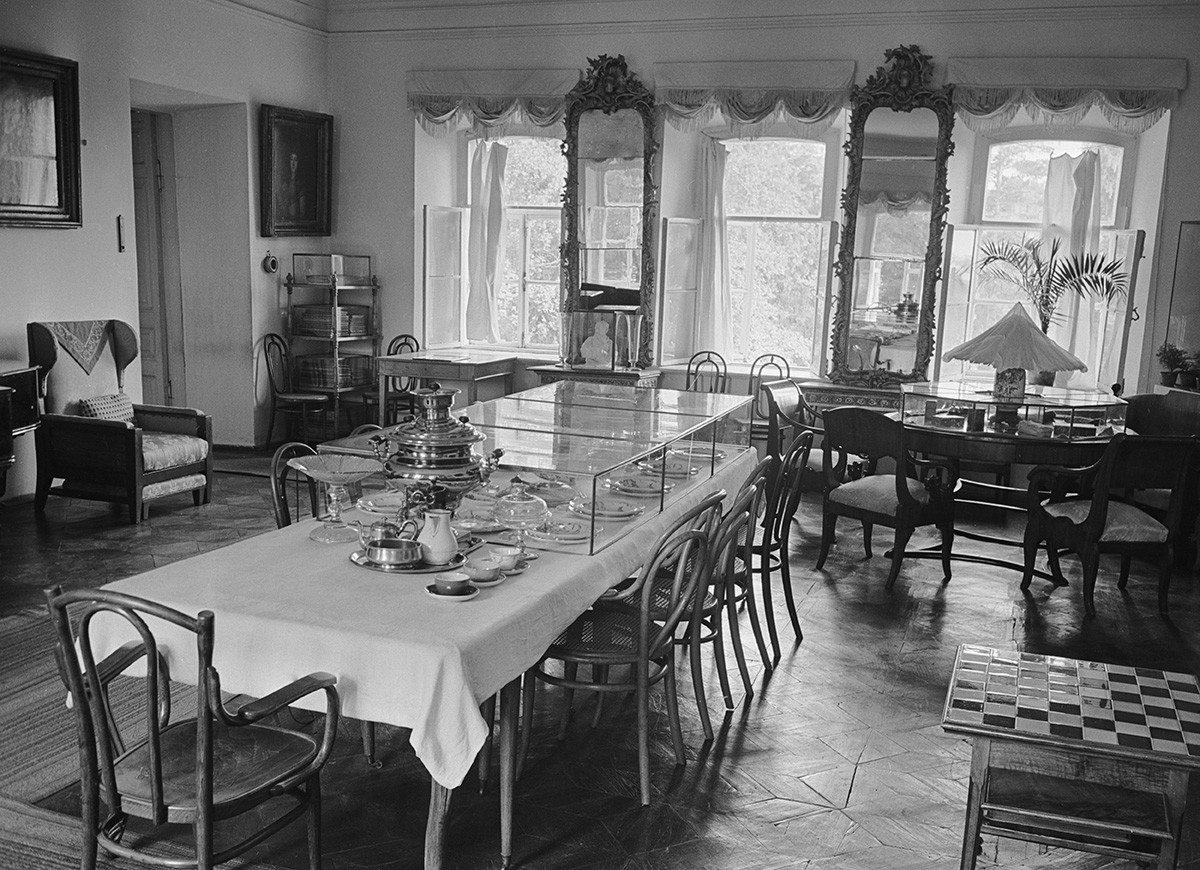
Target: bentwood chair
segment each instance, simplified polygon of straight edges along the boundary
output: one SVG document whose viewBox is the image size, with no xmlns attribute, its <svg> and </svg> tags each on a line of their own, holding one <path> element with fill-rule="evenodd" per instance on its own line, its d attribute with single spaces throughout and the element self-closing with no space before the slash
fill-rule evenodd
<svg viewBox="0 0 1200 870">
<path fill-rule="evenodd" d="M 1166 616 L 1174 547 L 1183 535 L 1181 519 L 1187 494 L 1185 483 L 1196 473 L 1199 438 L 1114 435 L 1099 461 L 1089 467 L 1074 469 L 1040 465 L 1029 474 L 1028 520 L 1024 540 L 1024 573 L 1020 588 L 1028 590 L 1039 546 L 1044 541 L 1055 585 L 1065 585 L 1058 554 L 1062 548 L 1077 553 L 1082 564 L 1084 605 L 1087 616 L 1095 616 L 1094 593 L 1101 553 L 1116 553 L 1122 557 L 1117 587 L 1125 591 L 1133 555 L 1157 557 L 1159 572 L 1158 601 L 1160 613 Z M 1163 490 L 1171 492 L 1166 513 L 1157 519 L 1136 503 L 1138 490 Z"/>
<path fill-rule="evenodd" d="M 307 426 L 315 420 L 319 420 L 322 441 L 327 435 L 326 419 L 330 396 L 322 393 L 299 391 L 294 388 L 294 378 L 289 347 L 282 335 L 268 332 L 263 341 L 263 352 L 265 357 L 272 402 L 267 432 L 267 443 L 271 444 L 277 412 L 294 417 L 296 437 L 300 440 L 311 441 L 311 437 L 306 439 Z"/>
<path fill-rule="evenodd" d="M 297 519 L 306 515 L 317 519 L 321 507 L 318 484 L 306 474 L 288 465 L 288 459 L 315 455 L 316 451 L 310 446 L 302 442 L 286 442 L 276 449 L 271 462 L 270 473 L 272 501 L 277 528 L 283 528 L 291 524 L 293 516 Z M 381 768 L 383 764 L 375 759 L 375 731 L 373 722 L 362 721 L 361 728 L 364 755 L 369 765 L 375 768 Z"/>
<path fill-rule="evenodd" d="M 773 653 L 773 662 L 778 662 L 781 652 L 772 599 L 772 572 L 777 569 L 781 575 L 785 601 L 798 644 L 803 639 L 790 578 L 789 545 L 791 527 L 804 490 L 804 479 L 814 435 L 811 431 L 802 431 L 797 434 L 775 467 L 775 473 L 765 498 L 766 506 L 761 524 L 762 538 L 754 545 L 763 603 L 762 612 L 769 632 Z"/>
<path fill-rule="evenodd" d="M 749 375 L 748 394 L 754 399 L 751 408 L 750 433 L 751 444 L 763 443 L 769 439 L 770 410 L 760 389 L 763 382 L 791 378 L 790 364 L 787 359 L 781 355 L 773 353 L 767 353 L 759 356 L 752 362 Z"/>
<path fill-rule="evenodd" d="M 728 375 L 726 361 L 717 351 L 705 350 L 693 354 L 687 365 L 684 390 L 697 392 L 720 393 L 728 393 Z"/>
<path fill-rule="evenodd" d="M 526 681 L 535 679 L 573 691 L 578 690 L 607 693 L 634 693 L 637 706 L 640 796 L 643 807 L 650 804 L 649 749 L 649 688 L 660 681 L 664 684 L 671 735 L 677 765 L 685 764 L 683 740 L 679 720 L 674 651 L 676 632 L 696 596 L 707 581 L 709 569 L 708 540 L 704 531 L 688 528 L 664 539 L 622 596 L 628 607 L 593 607 L 580 616 L 551 645 L 540 661 L 525 674 Z M 527 748 L 532 712 L 533 688 L 526 688 L 522 746 Z M 579 664 L 591 667 L 592 679 L 583 679 L 578 672 Z M 551 661 L 562 662 L 562 674 L 556 673 L 546 665 Z M 664 585 L 667 591 L 665 602 L 660 596 Z M 660 578 L 664 575 L 670 578 L 666 585 Z"/>
<path fill-rule="evenodd" d="M 823 445 L 826 488 L 824 495 L 822 540 L 816 570 L 823 567 L 834 539 L 837 519 L 844 516 L 862 522 L 864 548 L 867 558 L 871 557 L 872 527 L 877 524 L 895 529 L 891 568 L 884 588 L 891 589 L 899 573 L 907 543 L 917 527 L 934 524 L 941 533 L 941 556 L 945 583 L 951 579 L 951 552 L 954 534 L 954 492 L 957 482 L 949 479 L 950 472 L 944 465 L 918 460 L 906 446 L 902 423 L 876 411 L 859 407 L 843 407 L 826 410 L 823 416 L 825 426 Z M 867 474 L 856 479 L 848 471 L 850 456 L 865 457 Z M 878 460 L 892 458 L 896 472 L 889 474 L 874 473 Z M 927 473 L 926 479 L 916 479 L 917 470 Z"/>
<path fill-rule="evenodd" d="M 394 425 L 407 414 L 412 413 L 412 391 L 417 385 L 417 379 L 393 376 L 386 379 L 386 400 L 384 419 L 386 425 Z M 419 339 L 410 334 L 401 334 L 392 338 L 387 345 L 386 354 L 390 356 L 405 354 L 414 354 L 420 351 Z M 365 420 L 373 420 L 377 417 L 374 409 L 378 407 L 379 399 L 378 387 L 361 391 Z"/>
<path fill-rule="evenodd" d="M 80 759 L 83 869 L 96 868 L 99 848 L 111 855 L 161 867 L 193 866 L 205 870 L 239 855 L 302 816 L 307 816 L 309 867 L 317 870 L 321 867 L 320 774 L 335 740 L 339 704 L 334 675 L 312 672 L 261 699 L 244 702 L 231 711 L 222 696 L 220 675 L 213 666 L 214 613 L 202 610 L 196 618 L 143 598 L 96 590 L 63 591 L 57 587 L 45 593 L 56 636 L 56 656 L 75 711 Z M 195 716 L 172 721 L 170 692 L 156 633 L 195 637 Z M 129 712 L 142 717 L 142 735 L 128 746 L 115 731 L 104 688 L 121 671 L 144 658 L 143 693 Z M 214 822 L 254 811 L 265 802 L 288 799 L 290 807 L 240 841 L 218 851 L 214 842 Z M 318 690 L 325 692 L 325 716 L 321 739 L 270 723 L 273 715 Z M 163 838 L 161 825 L 191 825 L 194 837 L 194 859 L 188 864 L 143 850 Z M 94 630 L 103 621 L 117 624 L 142 640 L 138 647 L 122 647 L 97 663 Z M 148 820 L 156 830 L 129 843 L 123 842 L 129 816 Z"/>
</svg>

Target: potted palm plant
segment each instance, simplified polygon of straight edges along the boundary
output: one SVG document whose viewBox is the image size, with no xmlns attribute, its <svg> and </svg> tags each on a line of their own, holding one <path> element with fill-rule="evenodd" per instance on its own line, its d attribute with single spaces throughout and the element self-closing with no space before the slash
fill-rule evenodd
<svg viewBox="0 0 1200 870">
<path fill-rule="evenodd" d="M 1060 254 L 1060 239 L 1051 240 L 1047 254 L 1040 239 L 1023 237 L 1020 242 L 985 242 L 980 249 L 982 257 L 977 268 L 984 273 L 1020 288 L 1034 307 L 1042 332 L 1047 334 L 1062 296 L 1072 293 L 1110 304 L 1127 293 L 1129 276 L 1123 271 L 1123 261 L 1119 258 L 1112 259 L 1102 254 L 1074 254 L 1066 256 Z M 1053 373 L 1041 373 L 1043 382 L 1052 383 Z"/>
<path fill-rule="evenodd" d="M 1165 386 L 1175 386 L 1180 371 L 1187 361 L 1186 352 L 1171 342 L 1164 342 L 1155 353 L 1160 364 L 1160 381 Z"/>
</svg>

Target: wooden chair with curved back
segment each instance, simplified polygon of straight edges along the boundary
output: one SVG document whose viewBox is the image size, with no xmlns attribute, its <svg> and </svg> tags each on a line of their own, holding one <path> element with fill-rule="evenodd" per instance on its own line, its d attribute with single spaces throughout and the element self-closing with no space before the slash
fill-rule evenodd
<svg viewBox="0 0 1200 870">
<path fill-rule="evenodd" d="M 47 604 L 56 635 L 56 657 L 72 700 L 77 725 L 82 799 L 82 868 L 95 870 L 99 851 L 159 867 L 195 866 L 204 870 L 235 857 L 302 816 L 307 816 L 309 867 L 321 867 L 320 773 L 332 750 L 340 707 L 333 674 L 311 673 L 266 696 L 230 710 L 222 697 L 220 675 L 213 666 L 214 614 L 204 610 L 194 617 L 143 598 L 99 590 L 63 591 L 57 587 L 46 591 Z M 181 634 L 195 644 L 195 717 L 172 721 L 170 691 L 156 634 L 177 641 Z M 144 659 L 143 691 L 129 712 L 140 711 L 142 735 L 127 746 L 115 731 L 103 688 L 120 671 Z M 186 824 L 193 828 L 195 855 L 191 862 L 144 851 L 144 847 L 160 840 L 160 831 L 138 836 L 134 843 L 123 842 L 128 817 L 146 819 L 154 826 Z M 292 806 L 235 844 L 218 850 L 214 842 L 214 822 L 253 811 L 265 802 L 288 798 Z M 269 724 L 275 714 L 304 697 L 319 691 L 325 692 L 325 717 L 321 738 Z M 108 627 L 140 638 L 140 644 L 123 646 L 97 663 L 98 646 Z M 176 656 L 188 659 L 187 649 L 175 649 Z"/>
<path fill-rule="evenodd" d="M 823 415 L 825 426 L 823 445 L 826 486 L 823 505 L 823 525 L 821 547 L 816 566 L 817 571 L 823 567 L 833 542 L 838 516 L 858 519 L 862 523 L 865 554 L 870 558 L 872 527 L 877 524 L 895 529 L 891 567 L 885 587 L 890 590 L 894 584 L 904 557 L 904 550 L 914 530 L 920 526 L 935 524 L 941 533 L 941 559 L 946 583 L 951 579 L 950 557 L 954 534 L 954 492 L 956 481 L 950 481 L 947 466 L 917 459 L 906 446 L 902 423 L 876 411 L 860 407 L 829 408 Z M 848 473 L 849 459 L 854 456 L 865 457 L 867 474 L 856 479 Z M 876 462 L 888 457 L 895 462 L 895 474 L 874 474 Z M 928 473 L 938 469 L 947 476 L 944 482 L 939 478 L 920 480 L 914 476 L 919 469 Z"/>
<path fill-rule="evenodd" d="M 805 431 L 813 433 L 813 443 L 808 456 L 801 484 L 804 492 L 824 492 L 823 455 L 820 442 L 823 435 L 822 413 L 807 403 L 800 386 L 792 379 L 763 382 L 759 389 L 766 402 L 768 427 L 767 452 L 780 455 L 797 434 Z"/>
<path fill-rule="evenodd" d="M 728 371 L 725 359 L 717 351 L 705 350 L 693 354 L 687 365 L 684 390 L 688 391 L 716 393 L 728 393 Z"/>
<path fill-rule="evenodd" d="M 1192 478 L 1199 460 L 1197 436 L 1183 437 L 1114 435 L 1098 463 L 1079 469 L 1039 466 L 1029 474 L 1028 520 L 1024 540 L 1024 573 L 1020 588 L 1028 590 L 1039 545 L 1045 541 L 1051 573 L 1057 585 L 1065 585 L 1058 556 L 1062 548 L 1077 553 L 1082 565 L 1085 614 L 1095 616 L 1094 593 L 1101 553 L 1117 553 L 1122 557 L 1117 588 L 1126 589 L 1132 555 L 1157 556 L 1159 572 L 1158 601 L 1160 613 L 1166 616 L 1174 546 L 1185 534 L 1181 520 L 1188 495 L 1185 482 Z M 1138 490 L 1164 490 L 1171 494 L 1166 513 L 1158 519 L 1136 504 Z"/>
<path fill-rule="evenodd" d="M 323 393 L 299 391 L 295 389 L 290 350 L 284 337 L 276 333 L 268 333 L 263 340 L 263 352 L 265 357 L 272 402 L 267 432 L 267 443 L 271 444 L 277 412 L 292 416 L 296 419 L 296 437 L 300 440 L 306 440 L 307 425 L 317 418 L 320 422 L 320 440 L 327 438 L 327 410 L 330 404 L 329 396 Z"/>
<path fill-rule="evenodd" d="M 385 425 L 393 425 L 412 411 L 412 391 L 417 385 L 417 379 L 403 377 L 391 376 L 386 379 L 386 404 L 384 410 Z M 420 351 L 420 344 L 417 338 L 410 334 L 400 334 L 392 338 L 387 345 L 386 354 L 390 356 L 405 354 L 414 354 Z M 375 420 L 379 401 L 378 387 L 361 391 L 365 420 Z"/>
<path fill-rule="evenodd" d="M 640 793 L 642 806 L 650 804 L 649 749 L 649 688 L 655 683 L 664 682 L 671 736 L 677 765 L 686 763 L 679 720 L 674 651 L 677 630 L 709 575 L 709 543 L 705 531 L 689 528 L 660 538 L 657 550 L 650 554 L 633 584 L 623 591 L 624 607 L 594 607 L 585 612 L 553 642 L 540 661 L 526 672 L 525 679 L 544 682 L 572 691 L 636 694 Z M 522 724 L 521 747 L 528 748 L 533 694 L 532 684 L 524 688 L 529 713 Z M 590 665 L 592 680 L 583 679 L 578 672 L 578 665 Z M 552 659 L 563 663 L 561 671 L 545 664 Z M 609 679 L 616 670 L 620 679 Z"/>
<path fill-rule="evenodd" d="M 757 357 L 751 364 L 748 385 L 748 393 L 752 398 L 750 422 L 750 437 L 752 445 L 767 442 L 769 435 L 770 410 L 760 389 L 761 385 L 769 380 L 791 379 L 790 362 L 780 354 L 766 353 Z"/>
<path fill-rule="evenodd" d="M 765 508 L 761 521 L 762 535 L 754 546 L 763 604 L 762 611 L 769 632 L 773 654 L 772 662 L 779 662 L 781 651 L 774 615 L 772 585 L 772 572 L 778 569 L 781 575 L 785 601 L 798 644 L 803 638 L 790 579 L 789 544 L 791 527 L 804 490 L 804 479 L 814 434 L 808 430 L 797 433 L 782 456 L 774 465 L 774 473 L 764 500 Z"/>
</svg>

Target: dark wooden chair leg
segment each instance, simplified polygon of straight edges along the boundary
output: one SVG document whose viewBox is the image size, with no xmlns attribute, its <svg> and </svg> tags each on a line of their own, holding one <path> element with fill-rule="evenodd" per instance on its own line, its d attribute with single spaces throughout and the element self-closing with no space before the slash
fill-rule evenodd
<svg viewBox="0 0 1200 870">
<path fill-rule="evenodd" d="M 1099 561 L 1099 551 L 1096 545 L 1083 545 L 1078 552 L 1082 564 L 1083 576 L 1083 593 L 1086 616 L 1095 617 L 1094 592 L 1098 573 Z"/>
<path fill-rule="evenodd" d="M 307 836 L 310 870 L 321 870 L 322 860 L 321 826 L 322 822 L 320 777 L 318 772 L 308 779 L 306 787 L 306 796 L 308 800 L 307 825 Z"/>
<path fill-rule="evenodd" d="M 891 590 L 898 576 L 903 559 L 905 548 L 914 530 L 910 527 L 897 527 L 893 547 L 891 565 L 885 585 L 885 590 Z"/>
<path fill-rule="evenodd" d="M 1160 614 L 1164 616 L 1168 615 L 1168 595 L 1174 558 L 1174 550 L 1169 543 L 1160 558 L 1159 573 L 1158 602 Z"/>
<path fill-rule="evenodd" d="M 826 510 L 823 516 L 821 547 L 815 567 L 815 570 L 821 570 L 825 562 L 833 542 L 836 529 L 837 515 Z"/>
</svg>

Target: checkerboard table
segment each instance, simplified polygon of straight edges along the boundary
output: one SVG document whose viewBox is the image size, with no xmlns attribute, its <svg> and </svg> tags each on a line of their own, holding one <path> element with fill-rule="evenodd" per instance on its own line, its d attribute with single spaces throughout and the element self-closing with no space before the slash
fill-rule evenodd
<svg viewBox="0 0 1200 870">
<path fill-rule="evenodd" d="M 1158 863 L 1159 868 L 1175 867 L 1190 771 L 1200 770 L 1200 689 L 1194 676 L 1151 669 L 1020 653 L 1007 653 L 980 646 L 964 645 L 959 648 L 941 723 L 947 731 L 969 735 L 973 741 L 973 758 L 961 868 L 974 868 L 981 834 L 986 833 Z"/>
</svg>

